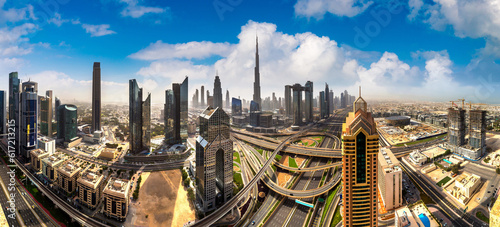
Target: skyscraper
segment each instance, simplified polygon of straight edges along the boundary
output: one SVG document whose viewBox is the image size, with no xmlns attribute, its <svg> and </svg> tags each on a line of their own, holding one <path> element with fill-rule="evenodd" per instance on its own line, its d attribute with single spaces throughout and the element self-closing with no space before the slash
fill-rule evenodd
<svg viewBox="0 0 500 227">
<path fill-rule="evenodd" d="M 57 117 L 59 121 L 57 125 L 57 139 L 61 139 L 64 142 L 71 142 L 77 138 L 77 106 L 69 104 L 65 104 L 59 106 L 56 110 Z"/>
<path fill-rule="evenodd" d="M 342 141 L 342 172 L 343 182 L 342 187 L 345 204 L 343 212 L 343 226 L 377 226 L 377 181 L 376 181 L 378 166 L 377 156 L 379 151 L 379 136 L 377 132 L 376 125 L 371 113 L 367 112 L 367 104 L 361 96 L 354 102 L 353 113 L 351 111 L 343 124 Z"/>
<path fill-rule="evenodd" d="M 94 62 L 93 69 L 92 93 L 92 125 L 91 130 L 92 132 L 101 130 L 101 75 L 100 62 Z"/>
<path fill-rule="evenodd" d="M 226 101 L 225 99 L 226 104 L 225 108 L 228 108 L 229 110 L 230 106 L 230 99 L 229 92 L 230 91 L 226 90 Z"/>
<path fill-rule="evenodd" d="M 52 129 L 53 110 L 52 107 L 52 92 L 53 91 L 49 90 L 46 92 L 46 96 L 41 98 L 40 107 L 40 133 L 43 135 L 51 137 L 53 132 Z"/>
<path fill-rule="evenodd" d="M 299 84 L 295 84 L 292 86 L 293 92 L 293 121 L 295 126 L 299 126 L 302 125 L 302 107 L 301 109 L 302 101 L 302 92 L 304 88 Z"/>
<path fill-rule="evenodd" d="M 55 106 L 54 110 L 55 109 L 54 113 L 55 115 L 55 119 L 57 123 L 58 120 L 57 113 L 57 109 L 61 104 L 61 102 L 59 98 L 57 97 L 55 97 Z"/>
<path fill-rule="evenodd" d="M 344 93 L 341 93 L 340 98 L 341 108 L 345 108 L 346 106 L 345 102 Z"/>
<path fill-rule="evenodd" d="M 195 91 L 195 93 L 193 97 L 192 103 L 192 107 L 198 107 L 199 105 L 199 92 L 197 88 Z"/>
<path fill-rule="evenodd" d="M 187 130 L 188 124 L 188 77 L 186 76 L 184 80 L 180 86 L 180 134 L 182 142 L 186 141 L 188 137 L 188 128 Z"/>
<path fill-rule="evenodd" d="M 291 116 L 293 115 L 292 100 L 292 86 L 288 85 L 286 85 L 285 88 L 285 106 L 286 116 L 290 117 Z"/>
<path fill-rule="evenodd" d="M 214 85 L 213 94 L 214 102 L 214 106 L 212 107 L 217 108 L 217 107 L 221 108 L 223 107 L 222 96 L 221 82 L 219 77 L 218 74 L 215 78 Z"/>
<path fill-rule="evenodd" d="M 329 100 L 328 98 L 329 104 L 329 113 L 332 114 L 333 114 L 334 108 L 334 94 L 333 90 L 330 90 L 329 95 Z"/>
<path fill-rule="evenodd" d="M 232 111 L 231 115 L 234 116 L 240 116 L 242 113 L 242 104 L 241 100 L 233 97 L 232 100 Z"/>
<path fill-rule="evenodd" d="M 263 107 L 262 106 L 261 98 L 260 81 L 259 61 L 258 46 L 258 37 L 256 37 L 256 57 L 255 55 L 256 61 L 254 71 L 255 71 L 254 88 L 253 101 L 259 104 L 259 108 Z"/>
<path fill-rule="evenodd" d="M 448 142 L 451 146 L 458 147 L 465 145 L 465 110 L 457 107 L 458 108 L 449 108 L 448 111 Z"/>
<path fill-rule="evenodd" d="M 130 149 L 132 154 L 137 154 L 145 150 L 149 151 L 149 147 L 151 138 L 150 129 L 150 93 L 144 102 L 142 100 L 143 96 L 143 92 L 142 88 L 139 88 L 137 83 L 135 79 L 131 79 L 129 82 L 129 111 Z"/>
<path fill-rule="evenodd" d="M 204 95 L 205 93 L 204 86 L 201 86 L 201 98 L 200 103 L 201 101 L 201 107 L 204 108 L 205 108 L 205 100 Z"/>
<path fill-rule="evenodd" d="M 19 116 L 20 106 L 19 104 L 20 100 L 20 81 L 18 78 L 18 73 L 16 72 L 12 72 L 10 73 L 9 74 L 9 119 L 11 123 L 14 123 L 15 136 L 15 140 L 16 142 L 14 146 L 17 154 L 19 155 L 20 153 L 20 114 Z"/>
<path fill-rule="evenodd" d="M 319 106 L 320 110 L 320 118 L 323 119 L 325 118 L 326 112 L 325 114 L 326 108 L 326 104 L 325 95 L 324 91 L 320 91 L 319 99 L 320 101 L 319 100 L 320 108 Z"/>
<path fill-rule="evenodd" d="M 222 108 L 217 108 L 207 107 L 199 117 L 200 127 L 200 134 L 196 140 L 196 196 L 202 207 L 205 212 L 213 210 L 224 203 L 231 199 L 233 191 L 233 143 L 230 139 L 230 133 L 229 116 L 224 112 Z"/>
<path fill-rule="evenodd" d="M 469 136 L 469 146 L 474 149 L 479 149 L 479 150 L 481 154 L 480 156 L 486 152 L 486 141 L 485 143 L 486 135 L 486 111 L 482 110 L 471 110 L 469 113 L 469 118 L 470 116 L 469 123 L 469 131 L 470 129 Z"/>
<path fill-rule="evenodd" d="M 323 118 L 327 118 L 329 117 L 330 109 L 329 91 L 329 87 L 327 83 L 325 83 L 325 106 L 326 104 L 325 113 L 325 117 Z"/>
<path fill-rule="evenodd" d="M 166 90 L 166 98 L 164 112 L 165 120 L 164 118 L 165 126 L 165 140 L 167 144 L 174 144 L 181 143 L 180 130 L 180 84 L 176 83 L 172 83 L 172 89 Z"/>
<path fill-rule="evenodd" d="M 37 106 L 38 100 L 37 89 L 37 83 L 35 82 L 30 81 L 22 83 L 22 92 L 20 95 L 20 126 L 20 147 L 21 155 L 26 158 L 29 158 L 30 151 L 37 148 L 37 113 L 38 108 Z"/>
<path fill-rule="evenodd" d="M 7 125 L 6 127 L 7 121 L 6 122 L 7 115 L 7 111 L 6 113 L 7 108 L 6 99 L 6 92 L 2 90 L 0 90 L 0 134 L 6 134 L 7 132 Z"/>
<path fill-rule="evenodd" d="M 313 118 L 313 82 L 309 81 L 307 81 L 304 88 L 305 98 L 305 103 L 304 101 L 305 107 L 305 114 L 306 122 L 312 122 Z"/>
</svg>

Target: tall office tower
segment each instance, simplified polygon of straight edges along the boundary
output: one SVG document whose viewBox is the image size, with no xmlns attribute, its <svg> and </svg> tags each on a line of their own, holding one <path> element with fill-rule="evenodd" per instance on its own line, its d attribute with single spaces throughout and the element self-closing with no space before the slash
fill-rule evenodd
<svg viewBox="0 0 500 227">
<path fill-rule="evenodd" d="M 254 67 L 255 72 L 254 87 L 253 101 L 259 104 L 259 108 L 262 108 L 261 96 L 260 83 L 260 78 L 259 63 L 258 44 L 258 37 L 256 37 L 256 54 L 255 59 L 256 57 L 255 69 Z"/>
<path fill-rule="evenodd" d="M 53 91 L 49 90 L 46 92 L 46 96 L 41 98 L 40 107 L 40 133 L 43 135 L 51 137 L 53 132 L 52 129 L 53 110 L 52 107 L 52 92 Z"/>
<path fill-rule="evenodd" d="M 197 88 L 196 90 L 193 98 L 192 105 L 194 107 L 198 107 L 199 105 L 199 92 Z"/>
<path fill-rule="evenodd" d="M 346 89 L 344 92 L 344 100 L 345 98 L 344 103 L 346 108 L 351 102 L 349 102 L 350 97 Z"/>
<path fill-rule="evenodd" d="M 320 98 L 319 96 L 320 104 L 320 108 L 319 106 L 320 112 L 320 117 L 321 119 L 325 119 L 326 117 L 326 111 L 327 105 L 326 107 L 325 93 L 324 91 L 320 91 Z"/>
<path fill-rule="evenodd" d="M 58 120 L 57 113 L 57 109 L 61 104 L 61 102 L 59 98 L 57 97 L 55 97 L 55 106 L 54 110 L 56 111 L 54 111 L 56 123 Z"/>
<path fill-rule="evenodd" d="M 92 93 L 92 121 L 91 132 L 98 131 L 102 130 L 101 129 L 101 73 L 100 62 L 94 62 L 93 69 Z"/>
<path fill-rule="evenodd" d="M 329 104 L 329 113 L 332 114 L 333 114 L 334 108 L 335 110 L 334 105 L 334 92 L 331 90 L 330 89 L 329 96 L 329 100 L 328 98 Z"/>
<path fill-rule="evenodd" d="M 204 86 L 201 86 L 201 98 L 200 103 L 201 101 L 201 107 L 205 108 L 205 100 L 204 95 L 205 93 Z"/>
<path fill-rule="evenodd" d="M 272 94 L 272 109 L 275 110 L 273 109 L 277 109 L 279 108 L 278 106 L 278 102 L 274 91 Z"/>
<path fill-rule="evenodd" d="M 229 92 L 230 91 L 226 90 L 226 98 L 225 103 L 226 101 L 226 106 L 225 107 L 229 109 L 230 107 L 230 99 Z"/>
<path fill-rule="evenodd" d="M 377 157 L 379 150 L 379 136 L 376 128 L 376 124 L 370 112 L 367 112 L 367 104 L 360 95 L 353 105 L 353 112 L 350 112 L 343 126 L 342 138 L 343 182 L 342 187 L 345 204 L 343 212 L 343 226 L 377 226 L 377 180 L 376 182 L 378 164 Z"/>
<path fill-rule="evenodd" d="M 346 106 L 344 97 L 344 93 L 341 93 L 340 97 L 340 101 L 341 105 L 340 103 L 341 108 L 345 108 Z"/>
<path fill-rule="evenodd" d="M 184 80 L 180 86 L 180 134 L 182 142 L 186 141 L 188 137 L 188 129 L 187 131 L 189 117 L 188 119 L 188 77 L 186 76 Z"/>
<path fill-rule="evenodd" d="M 399 207 L 403 205 L 402 191 L 404 190 L 402 187 L 402 170 L 399 162 L 390 149 L 382 148 L 378 154 L 378 159 L 379 163 L 378 168 L 378 177 L 379 181 L 378 185 L 380 192 L 381 198 L 384 206 L 386 210 L 392 210 Z"/>
<path fill-rule="evenodd" d="M 249 116 L 250 120 L 250 125 L 254 127 L 258 127 L 260 124 L 260 117 L 261 113 L 260 108 L 258 103 L 254 101 L 251 101 L 250 106 L 250 112 Z"/>
<path fill-rule="evenodd" d="M 470 120 L 469 121 L 469 131 L 470 129 L 469 136 L 469 145 L 471 148 L 478 149 L 481 151 L 481 157 L 486 151 L 486 145 L 485 141 L 486 137 L 486 111 L 482 110 L 471 110 L 469 113 Z"/>
<path fill-rule="evenodd" d="M 132 154 L 137 154 L 145 150 L 149 150 L 151 137 L 150 124 L 150 110 L 151 112 L 150 93 L 144 102 L 142 101 L 143 95 L 143 89 L 138 87 L 138 85 L 135 79 L 131 79 L 129 82 L 129 111 L 130 149 Z"/>
<path fill-rule="evenodd" d="M 461 108 L 449 108 L 448 111 L 448 141 L 449 145 L 456 147 L 461 147 L 459 146 L 465 145 L 465 110 Z"/>
<path fill-rule="evenodd" d="M 290 117 L 291 116 L 293 115 L 292 102 L 292 86 L 288 85 L 286 85 L 285 88 L 285 98 L 284 96 L 285 102 L 285 106 L 286 116 Z"/>
<path fill-rule="evenodd" d="M 142 103 L 142 138 L 142 145 L 143 149 L 149 149 L 151 146 L 151 95 L 149 92 L 146 98 Z"/>
<path fill-rule="evenodd" d="M 325 97 L 325 106 L 326 104 L 325 111 L 325 117 L 323 118 L 328 118 L 329 116 L 330 107 L 329 92 L 329 87 L 327 83 L 325 83 L 325 89 L 324 93 Z"/>
<path fill-rule="evenodd" d="M 281 108 L 283 107 L 282 102 L 282 97 L 279 97 L 278 102 L 278 107 Z"/>
<path fill-rule="evenodd" d="M 241 100 L 233 97 L 232 100 L 232 104 L 231 109 L 232 107 L 232 111 L 231 115 L 234 116 L 240 116 L 242 113 L 242 104 Z"/>
<path fill-rule="evenodd" d="M 176 83 L 172 83 L 172 89 L 166 90 L 166 98 L 164 111 L 165 115 L 165 120 L 164 118 L 165 126 L 165 140 L 167 144 L 176 144 L 181 143 L 180 130 L 180 84 Z"/>
<path fill-rule="evenodd" d="M 7 111 L 6 96 L 6 92 L 2 90 L 0 90 L 0 134 L 6 134 L 7 132 L 7 124 L 6 117 L 7 119 L 7 114 L 6 109 Z"/>
<path fill-rule="evenodd" d="M 37 125 L 37 114 L 38 106 L 37 108 L 38 97 L 37 93 L 38 87 L 37 83 L 29 81 L 22 83 L 22 88 L 20 96 L 20 136 L 20 147 L 21 155 L 26 158 L 29 158 L 30 151 L 37 148 L 37 134 L 38 130 Z"/>
<path fill-rule="evenodd" d="M 214 101 L 214 105 L 213 107 L 215 108 L 220 107 L 218 108 L 223 108 L 222 96 L 222 92 L 220 79 L 218 75 L 215 78 L 214 84 L 213 95 Z"/>
<path fill-rule="evenodd" d="M 305 116 L 306 122 L 312 122 L 313 118 L 313 82 L 309 81 L 307 81 L 304 88 L 305 103 L 304 101 Z"/>
<path fill-rule="evenodd" d="M 57 139 L 68 143 L 73 141 L 77 139 L 77 106 L 69 104 L 65 104 L 59 106 L 56 110 L 57 117 L 59 121 L 57 125 Z"/>
<path fill-rule="evenodd" d="M 200 128 L 200 134 L 196 140 L 196 181 L 197 191 L 196 189 L 197 198 L 205 212 L 213 210 L 217 207 L 231 199 L 233 191 L 233 143 L 230 139 L 230 127 L 229 116 L 224 112 L 222 108 L 216 108 L 209 107 L 199 116 Z"/>
<path fill-rule="evenodd" d="M 20 99 L 20 81 L 18 78 L 18 73 L 16 72 L 12 72 L 10 73 L 9 74 L 9 118 L 10 122 L 14 121 L 14 128 L 15 140 L 16 142 L 14 146 L 15 148 L 16 154 L 19 155 L 20 153 L 20 132 L 19 134 L 20 128 L 20 117 L 19 113 L 20 107 L 19 103 Z"/>
<path fill-rule="evenodd" d="M 295 84 L 292 86 L 293 92 L 293 121 L 295 126 L 303 125 L 302 124 L 302 107 L 301 109 L 302 101 L 302 95 L 303 87 L 299 84 Z"/>
</svg>

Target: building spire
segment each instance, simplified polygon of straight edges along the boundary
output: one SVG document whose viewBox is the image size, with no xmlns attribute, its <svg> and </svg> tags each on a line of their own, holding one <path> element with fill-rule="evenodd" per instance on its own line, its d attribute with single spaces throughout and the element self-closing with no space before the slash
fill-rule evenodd
<svg viewBox="0 0 500 227">
<path fill-rule="evenodd" d="M 359 86 L 359 97 L 361 97 L 361 86 Z"/>
</svg>

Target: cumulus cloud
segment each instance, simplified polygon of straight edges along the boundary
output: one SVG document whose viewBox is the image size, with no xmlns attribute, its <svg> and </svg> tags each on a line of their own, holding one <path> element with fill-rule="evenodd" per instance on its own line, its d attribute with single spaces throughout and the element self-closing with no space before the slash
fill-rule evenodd
<svg viewBox="0 0 500 227">
<path fill-rule="evenodd" d="M 150 44 L 147 48 L 143 49 L 136 53 L 130 55 L 129 57 L 136 59 L 145 60 L 175 59 L 181 58 L 192 59 L 198 59 L 210 57 L 214 55 L 226 57 L 231 50 L 232 50 L 233 46 L 228 43 L 216 43 L 204 41 L 202 42 L 191 42 L 179 44 L 171 44 L 163 43 L 160 39 L 157 42 Z"/>
<path fill-rule="evenodd" d="M 30 23 L 26 23 L 21 25 L 10 28 L 6 27 L 0 28 L 0 57 L 11 56 L 9 57 L 15 56 L 19 56 L 31 53 L 33 46 L 27 42 L 30 40 L 25 36 L 31 33 L 35 32 L 37 28 L 34 24 Z"/>
<path fill-rule="evenodd" d="M 298 0 L 294 7 L 295 7 L 295 12 L 297 16 L 313 17 L 321 20 L 326 13 L 330 13 L 339 16 L 353 17 L 365 11 L 369 6 L 373 4 L 373 1 L 361 0 Z"/>
<path fill-rule="evenodd" d="M 145 15 L 146 14 L 159 14 L 164 13 L 168 10 L 166 8 L 156 7 L 143 6 L 139 5 L 139 1 L 137 0 L 120 0 L 120 2 L 125 3 L 126 7 L 122 10 L 121 15 L 125 17 L 139 18 Z"/>
<path fill-rule="evenodd" d="M 33 11 L 34 10 L 33 5 L 29 4 L 25 7 L 17 9 L 18 8 L 11 8 L 4 10 L 4 5 L 6 1 L 7 0 L 0 0 L 0 22 L 17 22 L 25 20 L 35 20 L 37 19 Z"/>
<path fill-rule="evenodd" d="M 116 32 L 111 30 L 109 30 L 110 26 L 109 24 L 94 25 L 86 24 L 82 24 L 82 29 L 83 27 L 86 31 L 86 33 L 90 33 L 91 35 L 91 37 L 98 37 L 112 34 L 116 34 Z"/>
</svg>

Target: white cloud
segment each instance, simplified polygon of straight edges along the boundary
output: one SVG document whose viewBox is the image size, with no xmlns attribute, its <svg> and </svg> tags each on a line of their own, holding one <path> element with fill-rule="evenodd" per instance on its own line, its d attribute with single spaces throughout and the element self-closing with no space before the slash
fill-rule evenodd
<svg viewBox="0 0 500 227">
<path fill-rule="evenodd" d="M 318 19 L 322 19 L 325 14 L 329 13 L 333 14 L 337 16 L 341 16 L 353 17 L 365 11 L 374 1 L 360 0 L 298 0 L 294 7 L 296 15 L 308 17 L 308 18 L 313 17 Z"/>
<path fill-rule="evenodd" d="M 82 29 L 83 27 L 86 31 L 86 32 L 91 34 L 91 37 L 96 37 L 108 35 L 112 34 L 116 34 L 116 32 L 109 30 L 110 26 L 109 24 L 94 25 L 86 24 L 82 24 Z"/>
<path fill-rule="evenodd" d="M 12 28 L 5 27 L 0 29 L 0 57 L 4 56 L 18 56 L 26 54 L 31 53 L 33 46 L 27 42 L 30 40 L 25 36 L 36 31 L 37 27 L 31 23 L 26 23 Z"/>
<path fill-rule="evenodd" d="M 126 7 L 122 10 L 121 15 L 125 17 L 139 18 L 145 15 L 146 14 L 159 14 L 163 13 L 167 11 L 167 9 L 159 7 L 153 7 L 143 6 L 139 5 L 139 1 L 137 0 L 120 0 L 120 2 L 125 3 Z"/>
<path fill-rule="evenodd" d="M 35 20 L 37 19 L 34 14 L 33 9 L 34 11 L 33 5 L 29 4 L 25 7 L 17 9 L 15 8 L 11 8 L 4 10 L 3 10 L 6 0 L 0 0 L 0 22 L 6 22 L 4 21 L 11 22 L 17 22 L 30 19 Z"/>
<path fill-rule="evenodd" d="M 423 4 L 423 0 L 409 0 L 408 4 L 410 9 L 410 14 L 408 15 L 408 19 L 413 20 L 414 20 L 419 13 L 424 3 Z"/>
<path fill-rule="evenodd" d="M 420 68 L 403 61 L 394 53 L 377 54 L 370 52 L 364 53 L 351 47 L 342 47 L 333 40 L 310 33 L 302 33 L 291 35 L 277 31 L 276 25 L 268 23 L 258 23 L 251 21 L 242 27 L 241 32 L 238 36 L 239 41 L 213 64 L 199 64 L 190 59 L 194 56 L 212 57 L 210 47 L 215 44 L 208 42 L 197 42 L 200 52 L 209 54 L 193 54 L 189 47 L 184 51 L 173 47 L 187 45 L 185 44 L 166 44 L 159 41 L 140 51 L 141 55 L 136 59 L 150 59 L 152 63 L 136 72 L 146 80 L 153 80 L 157 86 L 148 86 L 152 93 L 153 102 L 162 103 L 164 98 L 164 90 L 170 87 L 171 82 L 181 83 L 185 76 L 189 77 L 190 97 L 203 83 L 212 95 L 214 77 L 217 69 L 224 90 L 228 89 L 232 96 L 251 99 L 253 92 L 255 57 L 255 33 L 259 34 L 259 48 L 262 97 L 268 97 L 274 92 L 282 98 L 285 85 L 297 83 L 304 84 L 307 80 L 314 81 L 314 94 L 323 89 L 326 81 L 337 95 L 339 90 L 357 91 L 357 86 L 362 85 L 365 94 L 374 98 L 389 99 L 408 99 L 413 100 L 421 98 L 446 101 L 451 98 L 474 96 L 475 87 L 461 84 L 454 79 L 456 75 L 452 69 L 453 64 L 446 51 L 436 52 L 416 52 L 417 61 L 423 60 L 425 67 Z M 157 43 L 162 44 L 159 53 L 163 50 L 176 57 L 164 57 L 153 50 Z M 370 62 L 368 67 L 362 66 L 358 61 L 359 56 Z"/>
<path fill-rule="evenodd" d="M 143 49 L 136 53 L 130 55 L 129 57 L 136 59 L 145 60 L 175 59 L 178 58 L 195 59 L 206 58 L 215 55 L 226 57 L 231 51 L 233 46 L 228 43 L 216 43 L 204 41 L 202 42 L 191 42 L 179 44 L 171 44 L 163 43 L 160 39 L 157 42 L 150 44 L 147 48 Z"/>
<path fill-rule="evenodd" d="M 60 14 L 56 12 L 52 18 L 48 20 L 48 23 L 51 23 L 59 27 L 64 23 L 68 22 L 70 21 L 66 19 L 62 19 L 61 15 Z"/>
</svg>

